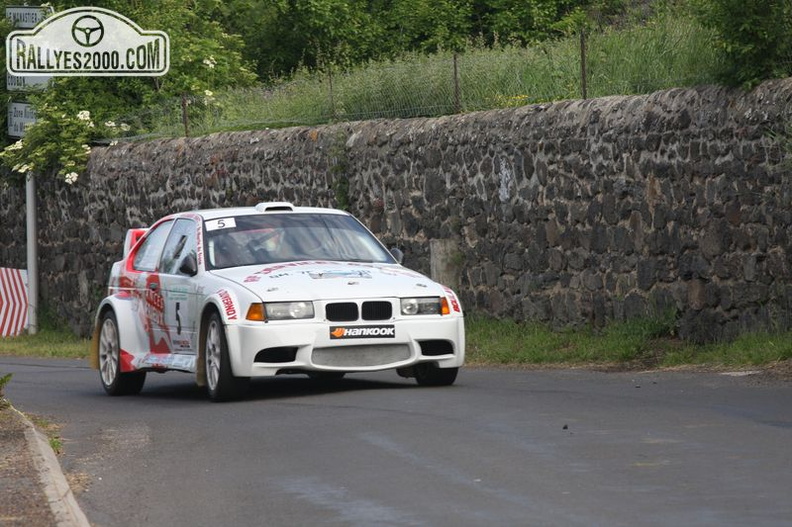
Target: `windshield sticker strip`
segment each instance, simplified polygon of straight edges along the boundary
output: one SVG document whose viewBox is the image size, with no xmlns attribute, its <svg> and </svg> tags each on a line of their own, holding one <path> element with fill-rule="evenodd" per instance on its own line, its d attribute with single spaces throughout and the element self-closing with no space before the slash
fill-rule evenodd
<svg viewBox="0 0 792 527">
<path fill-rule="evenodd" d="M 317 271 L 319 272 L 309 271 L 305 272 L 313 279 L 335 279 L 339 278 L 343 279 L 348 278 L 356 278 L 371 279 L 372 277 L 370 271 L 362 270 L 347 271 L 339 270 L 328 270 L 326 271 Z"/>
<path fill-rule="evenodd" d="M 236 228 L 235 218 L 231 217 L 229 218 L 224 218 L 213 220 L 209 220 L 204 222 L 207 231 L 212 231 L 225 229 Z"/>
</svg>

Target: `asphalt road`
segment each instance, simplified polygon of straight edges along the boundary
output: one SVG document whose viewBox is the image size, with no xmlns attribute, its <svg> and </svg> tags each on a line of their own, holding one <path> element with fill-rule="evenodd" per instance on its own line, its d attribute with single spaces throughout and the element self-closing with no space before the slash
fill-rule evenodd
<svg viewBox="0 0 792 527">
<path fill-rule="evenodd" d="M 92 524 L 99 527 L 253 525 L 286 526 L 792 526 L 792 383 L 747 376 L 737 377 L 713 373 L 601 373 L 586 371 L 512 371 L 463 369 L 455 386 L 423 389 L 393 373 L 350 376 L 333 384 L 320 384 L 300 376 L 254 382 L 249 399 L 236 403 L 211 404 L 185 373 L 150 374 L 141 396 L 115 398 L 104 395 L 97 374 L 84 361 L 40 360 L 0 357 L 0 372 L 14 373 L 5 393 L 17 408 L 61 424 L 64 449 L 60 464 L 78 487 L 77 500 Z"/>
</svg>

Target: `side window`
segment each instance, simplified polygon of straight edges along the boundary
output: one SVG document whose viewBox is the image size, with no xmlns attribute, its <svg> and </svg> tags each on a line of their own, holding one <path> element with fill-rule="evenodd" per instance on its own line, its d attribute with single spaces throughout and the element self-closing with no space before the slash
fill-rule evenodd
<svg viewBox="0 0 792 527">
<path fill-rule="evenodd" d="M 185 255 L 191 253 L 196 254 L 196 245 L 195 234 L 196 230 L 194 222 L 188 219 L 178 219 L 174 225 L 171 231 L 164 248 L 159 268 L 161 273 L 172 274 L 178 274 L 178 269 Z"/>
<path fill-rule="evenodd" d="M 168 234 L 174 221 L 167 221 L 157 226 L 154 230 L 149 232 L 148 235 L 135 255 L 133 263 L 133 269 L 140 271 L 155 271 L 164 245 Z"/>
</svg>

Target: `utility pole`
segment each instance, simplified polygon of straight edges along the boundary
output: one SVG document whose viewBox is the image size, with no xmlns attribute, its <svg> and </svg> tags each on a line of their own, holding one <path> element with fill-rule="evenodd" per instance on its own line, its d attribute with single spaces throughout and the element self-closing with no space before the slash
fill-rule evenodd
<svg viewBox="0 0 792 527">
<path fill-rule="evenodd" d="M 26 182 L 26 206 L 27 228 L 27 265 L 28 287 L 28 334 L 32 335 L 36 334 L 38 329 L 37 314 L 39 281 L 38 274 L 38 255 L 37 214 L 35 186 L 35 176 L 30 172 Z"/>
<path fill-rule="evenodd" d="M 580 52 L 581 78 L 582 98 L 587 100 L 587 78 L 586 55 L 586 41 L 585 30 L 581 28 L 580 35 Z"/>
</svg>

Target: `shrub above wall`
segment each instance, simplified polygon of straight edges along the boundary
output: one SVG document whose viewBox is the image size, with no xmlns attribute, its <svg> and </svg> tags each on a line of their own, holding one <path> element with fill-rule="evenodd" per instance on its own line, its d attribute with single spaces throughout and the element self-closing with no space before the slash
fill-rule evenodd
<svg viewBox="0 0 792 527">
<path fill-rule="evenodd" d="M 75 331 L 86 334 L 112 262 L 119 258 L 125 229 L 146 224 L 173 210 L 254 204 L 266 200 L 284 200 L 303 205 L 347 207 L 389 244 L 406 248 L 408 265 L 428 274 L 431 240 L 445 240 L 460 271 L 457 288 L 467 310 L 562 326 L 603 325 L 608 321 L 676 312 L 680 336 L 696 341 L 728 339 L 748 330 L 790 327 L 792 288 L 789 246 L 792 222 L 790 171 L 782 168 L 783 145 L 778 136 L 790 121 L 792 79 L 765 83 L 749 93 L 717 87 L 669 90 L 648 95 L 572 101 L 430 119 L 355 122 L 323 127 L 215 134 L 205 137 L 122 144 L 92 150 L 89 173 L 73 187 L 41 188 L 39 195 L 42 300 L 69 318 Z M 19 219 L 23 189 L 0 191 L 0 267 L 24 266 L 24 218 Z"/>
</svg>

